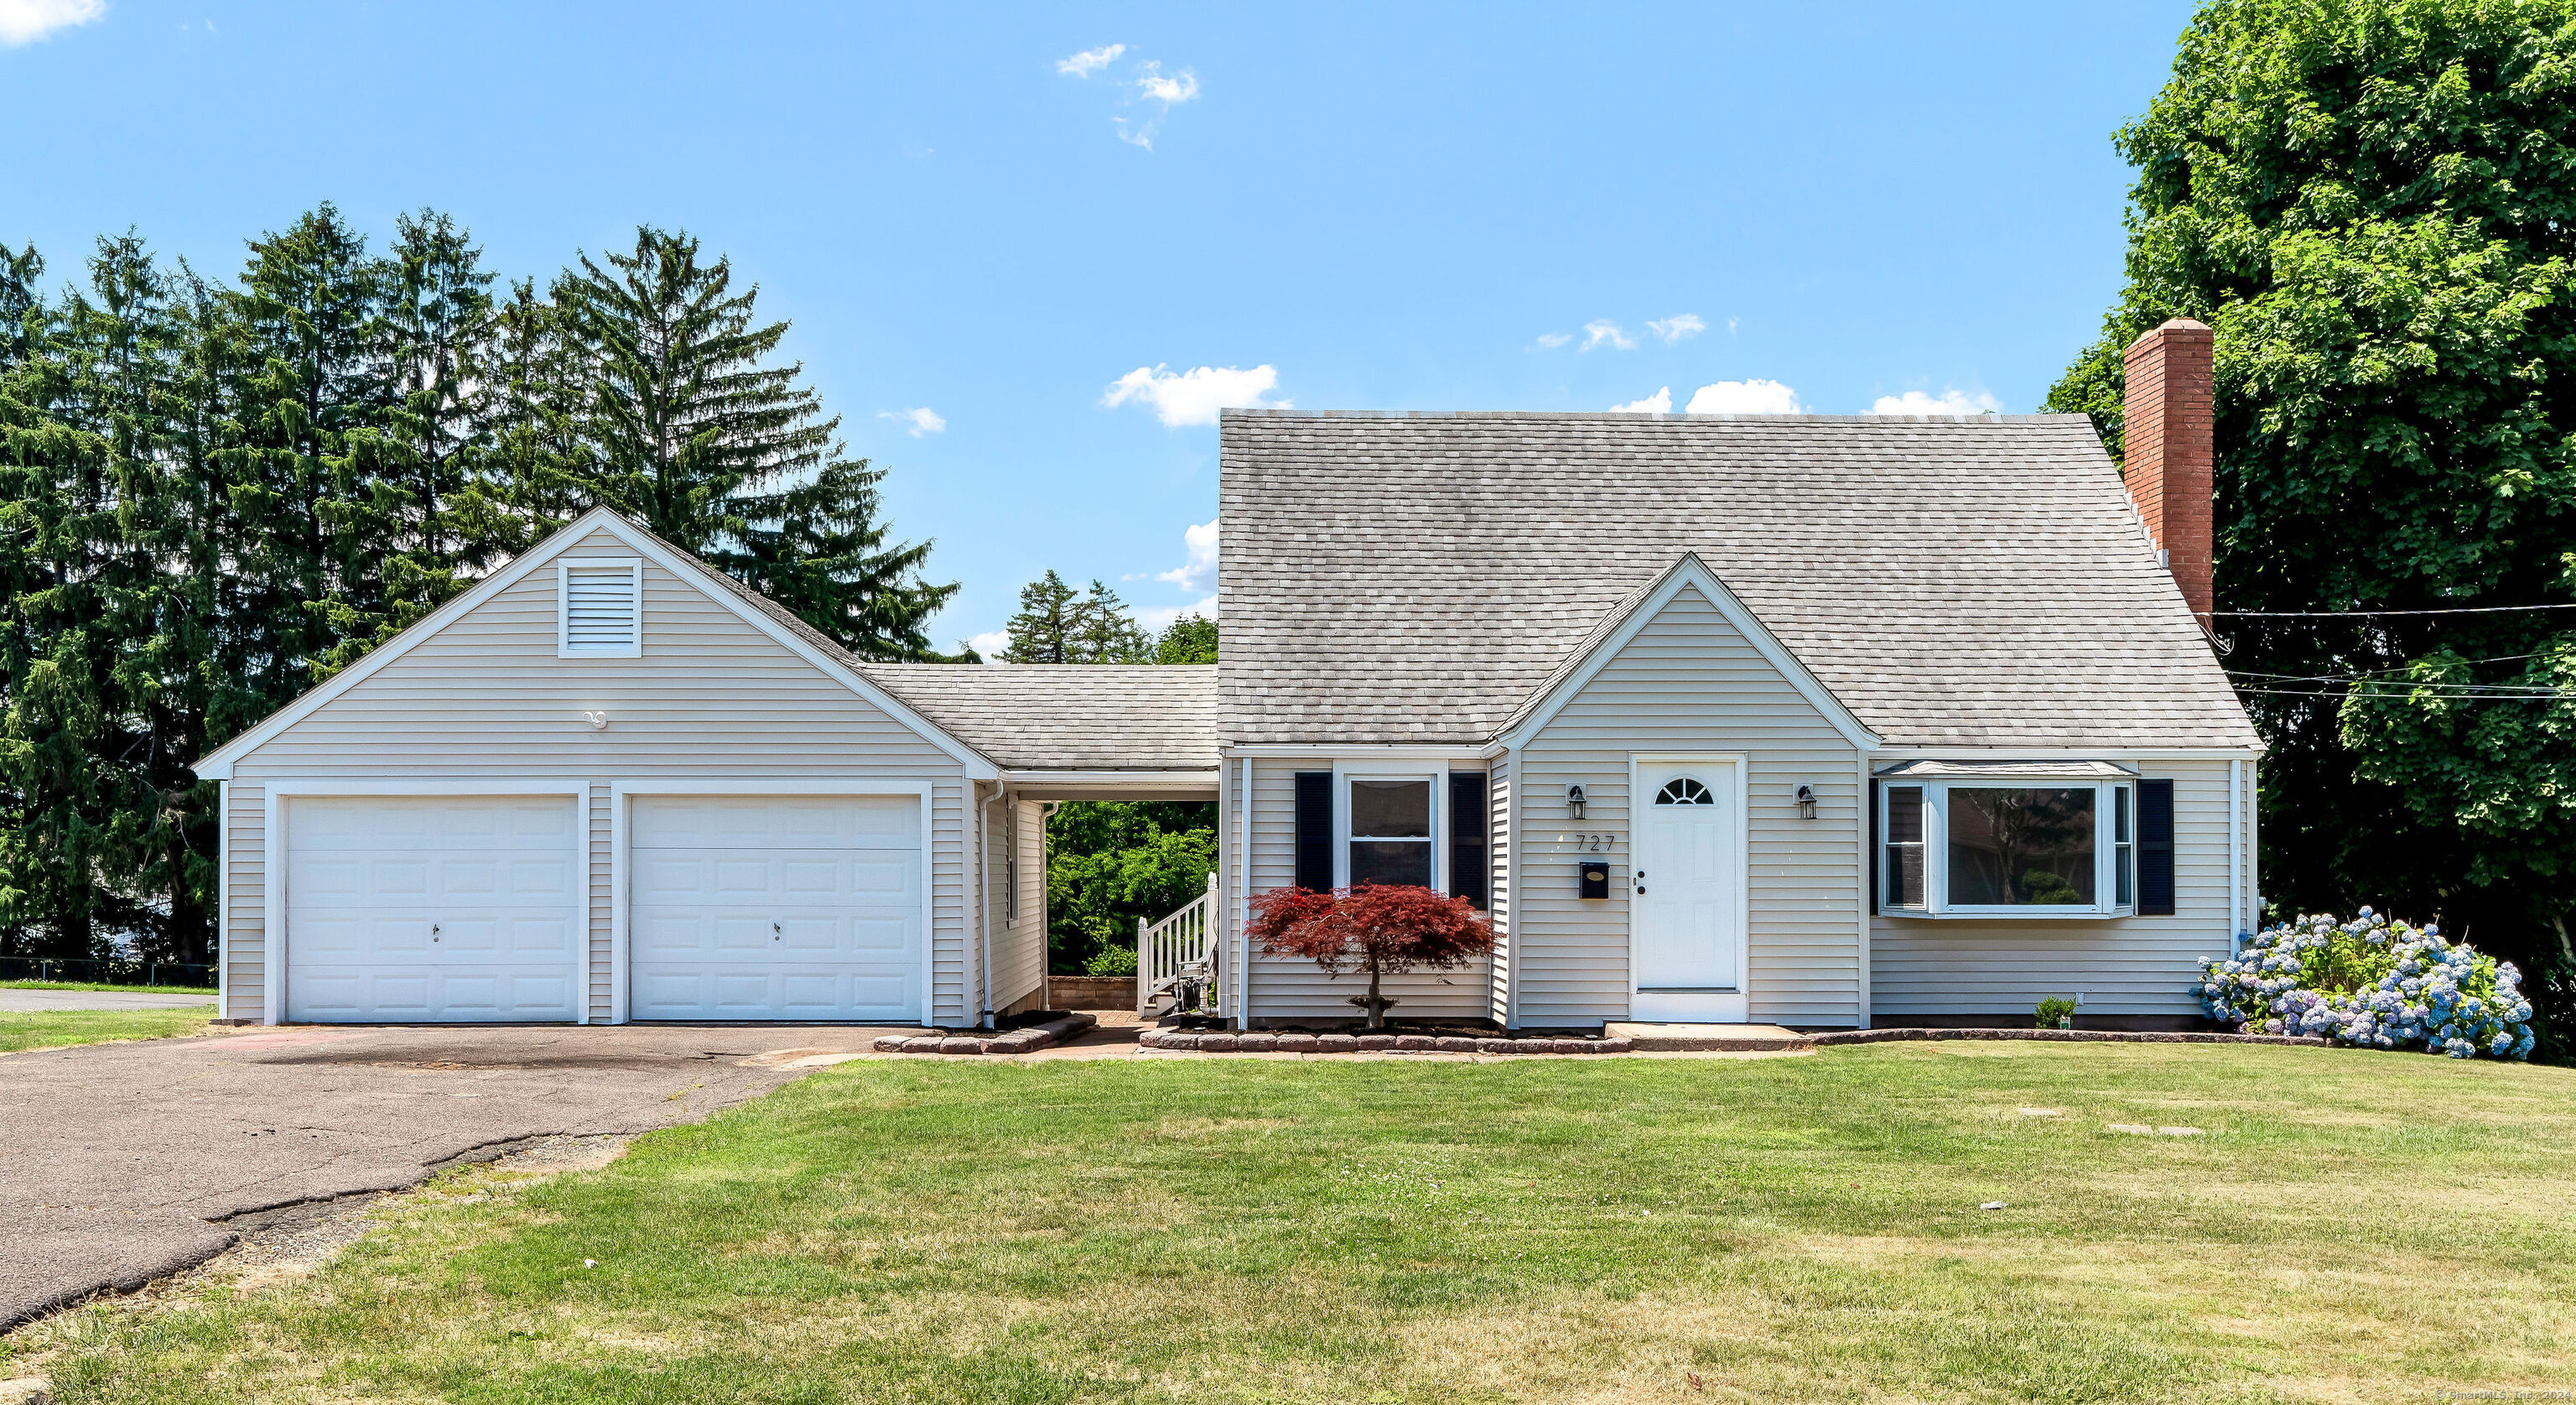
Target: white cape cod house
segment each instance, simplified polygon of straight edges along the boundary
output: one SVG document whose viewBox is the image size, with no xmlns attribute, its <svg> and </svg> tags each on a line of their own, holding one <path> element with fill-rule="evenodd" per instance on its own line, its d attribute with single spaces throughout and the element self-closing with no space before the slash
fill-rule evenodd
<svg viewBox="0 0 2576 1405">
<path fill-rule="evenodd" d="M 1489 963 L 1395 981 L 1398 1014 L 1555 1029 L 1632 1019 L 1844 1026 L 2021 1018 L 2042 995 L 2080 995 L 2089 1020 L 2186 1021 L 2195 962 L 2254 923 L 2254 733 L 2209 647 L 2209 332 L 2174 322 L 2132 347 L 2126 485 L 2084 418 L 1226 413 L 1221 430 L 1223 664 L 1210 668 L 881 665 L 853 658 L 791 616 L 614 514 L 594 511 L 199 764 L 223 784 L 222 1014 L 259 1021 L 828 1020 L 975 1026 L 1044 1000 L 1044 804 L 1075 798 L 1214 799 L 1221 857 L 1208 900 L 1182 918 L 1224 1017 L 1243 1025 L 1349 1018 L 1350 984 L 1249 948 L 1240 921 L 1250 896 L 1278 886 L 1418 881 L 1488 908 L 1499 940 Z"/>
</svg>

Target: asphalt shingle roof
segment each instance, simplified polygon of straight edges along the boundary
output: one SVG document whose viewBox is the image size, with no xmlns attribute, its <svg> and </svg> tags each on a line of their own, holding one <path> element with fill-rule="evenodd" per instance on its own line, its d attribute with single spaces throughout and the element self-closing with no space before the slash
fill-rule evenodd
<svg viewBox="0 0 2576 1405">
<path fill-rule="evenodd" d="M 1572 414 L 1339 414 L 1227 410 L 1221 425 L 1221 732 L 1230 743 L 1483 742 L 1632 594 L 1693 551 L 1863 723 L 1892 745 L 2036 747 L 2255 746 L 2256 736 L 2169 575 L 2159 565 L 2097 437 L 2083 416 L 1879 417 Z"/>
<path fill-rule="evenodd" d="M 857 671 L 1004 769 L 1214 770 L 1219 766 L 1215 667 L 1172 665 L 959 665 L 859 663 Z"/>
</svg>

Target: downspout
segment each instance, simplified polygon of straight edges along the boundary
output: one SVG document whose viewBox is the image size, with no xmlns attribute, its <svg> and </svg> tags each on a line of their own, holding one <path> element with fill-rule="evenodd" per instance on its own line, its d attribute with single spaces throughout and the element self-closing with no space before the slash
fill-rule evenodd
<svg viewBox="0 0 2576 1405">
<path fill-rule="evenodd" d="M 977 887 L 981 934 L 981 956 L 979 962 L 980 1010 L 980 1027 L 991 1028 L 994 1022 L 991 993 L 992 933 L 990 890 L 990 807 L 1004 795 L 1001 783 L 996 783 L 994 794 L 980 801 L 977 817 L 978 840 Z"/>
<path fill-rule="evenodd" d="M 1240 918 L 1249 901 L 1248 824 L 1252 778 L 1252 758 L 1245 756 L 1237 759 L 1237 804 L 1235 817 L 1237 869 L 1241 882 L 1239 902 L 1230 903 L 1225 919 L 1234 932 L 1238 956 L 1234 983 L 1237 991 L 1234 1026 L 1239 1030 L 1248 1030 L 1249 944 L 1248 929 Z"/>
</svg>

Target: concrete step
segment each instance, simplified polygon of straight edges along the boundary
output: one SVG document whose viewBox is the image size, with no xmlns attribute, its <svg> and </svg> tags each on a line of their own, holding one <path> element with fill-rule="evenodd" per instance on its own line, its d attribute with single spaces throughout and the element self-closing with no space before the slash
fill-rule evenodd
<svg viewBox="0 0 2576 1405">
<path fill-rule="evenodd" d="M 1604 1026 L 1605 1036 L 1630 1039 L 1638 1051 L 1695 1051 L 1768 1052 L 1807 1047 L 1810 1037 L 1782 1027 L 1768 1024 L 1712 1024 L 1613 1022 Z"/>
</svg>

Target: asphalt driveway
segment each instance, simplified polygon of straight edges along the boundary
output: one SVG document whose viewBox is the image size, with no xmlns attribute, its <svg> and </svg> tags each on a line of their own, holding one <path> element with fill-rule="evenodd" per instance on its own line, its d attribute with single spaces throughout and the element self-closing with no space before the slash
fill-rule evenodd
<svg viewBox="0 0 2576 1405">
<path fill-rule="evenodd" d="M 628 1026 L 608 1027 L 284 1028 L 0 1055 L 0 1323 L 1 1330 L 106 1289 L 129 1290 L 212 1257 L 237 1239 L 236 1224 L 265 1210 L 411 1186 L 447 1163 L 491 1155 L 531 1136 L 635 1133 L 697 1119 L 802 1075 L 806 1057 L 867 1049 L 882 1029 L 841 1026 Z"/>
</svg>

